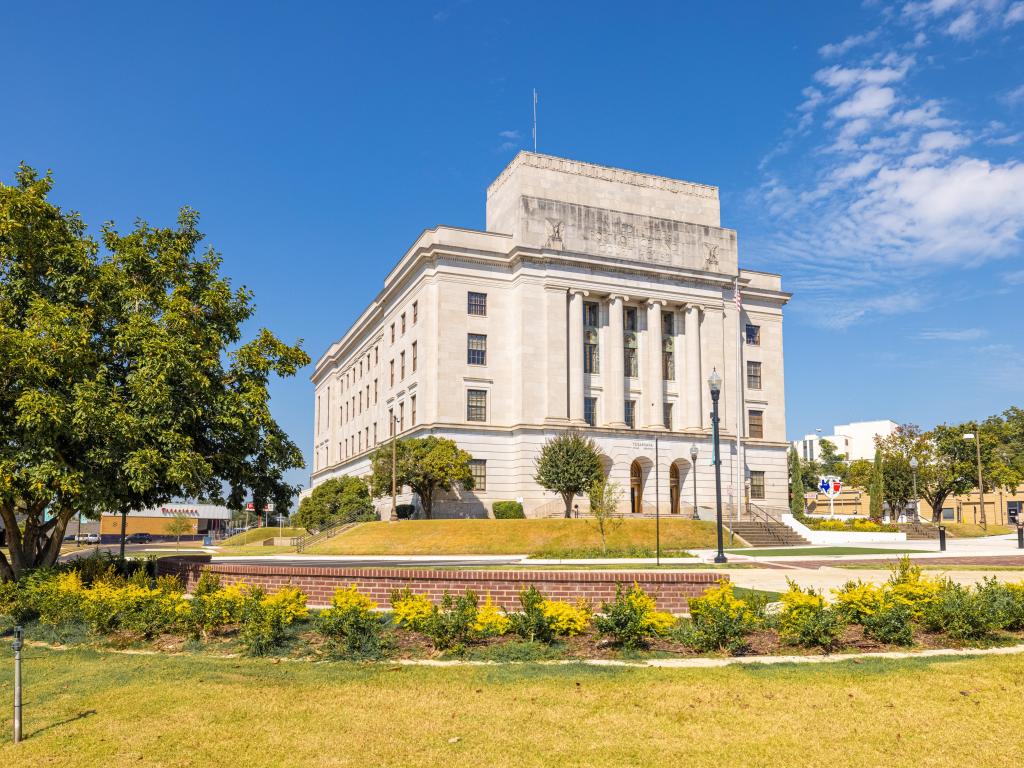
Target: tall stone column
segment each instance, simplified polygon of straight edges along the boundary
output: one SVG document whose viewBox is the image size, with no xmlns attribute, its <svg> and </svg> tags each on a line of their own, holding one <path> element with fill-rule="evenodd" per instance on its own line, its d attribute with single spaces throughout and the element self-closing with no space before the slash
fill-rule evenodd
<svg viewBox="0 0 1024 768">
<path fill-rule="evenodd" d="M 699 429 L 702 425 L 702 405 L 703 383 L 701 379 L 701 355 L 700 320 L 701 306 L 694 304 L 688 304 L 685 310 L 685 329 L 684 333 L 686 358 L 685 371 L 685 382 L 680 382 L 681 387 L 684 383 L 686 410 L 685 427 L 692 429 Z"/>
<path fill-rule="evenodd" d="M 624 416 L 624 301 L 628 300 L 628 296 L 612 295 L 609 299 L 609 322 L 607 338 L 607 349 L 601 349 L 604 400 L 603 411 L 606 424 L 613 427 L 626 427 Z"/>
<path fill-rule="evenodd" d="M 569 406 L 568 413 L 570 421 L 578 425 L 584 423 L 583 351 L 584 342 L 583 333 L 583 312 L 585 291 L 573 289 L 569 291 L 568 346 L 568 386 Z"/>
<path fill-rule="evenodd" d="M 679 428 L 685 428 L 689 426 L 686 421 L 687 394 L 685 384 L 686 367 L 685 362 L 685 340 L 684 329 L 685 307 L 674 313 L 675 317 L 674 324 L 674 348 L 675 382 L 678 395 L 676 408 L 678 412 L 675 418 Z"/>
<path fill-rule="evenodd" d="M 647 304 L 646 375 L 645 387 L 643 392 L 645 420 L 646 426 L 651 429 L 664 429 L 663 409 L 664 397 L 663 368 L 662 364 L 663 342 L 662 312 L 667 303 L 660 299 L 650 299 Z"/>
</svg>

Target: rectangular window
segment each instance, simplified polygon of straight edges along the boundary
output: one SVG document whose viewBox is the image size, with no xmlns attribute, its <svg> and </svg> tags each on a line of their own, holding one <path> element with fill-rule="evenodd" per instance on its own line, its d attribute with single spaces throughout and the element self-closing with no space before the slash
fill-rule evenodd
<svg viewBox="0 0 1024 768">
<path fill-rule="evenodd" d="M 394 343 L 395 339 L 395 324 L 391 322 L 390 329 L 390 339 L 392 344 Z"/>
<path fill-rule="evenodd" d="M 359 365 L 359 369 L 358 367 L 359 372 L 359 376 L 361 379 L 363 372 L 363 363 L 361 359 L 360 358 Z"/>
<path fill-rule="evenodd" d="M 357 452 L 361 452 L 362 450 L 362 434 L 361 432 L 357 434 Z"/>
<path fill-rule="evenodd" d="M 674 350 L 671 337 L 666 337 L 663 341 L 662 366 L 662 375 L 664 380 L 669 381 L 675 380 L 675 373 Z"/>
<path fill-rule="evenodd" d="M 951 521 L 955 519 L 955 510 L 951 507 L 942 508 L 942 519 Z"/>
<path fill-rule="evenodd" d="M 470 460 L 470 469 L 474 484 L 474 490 L 479 491 L 486 491 L 487 488 L 486 483 L 486 460 L 476 459 Z"/>
<path fill-rule="evenodd" d="M 468 305 L 467 310 L 469 315 L 475 315 L 486 316 L 487 312 L 487 293 L 468 292 Z"/>
<path fill-rule="evenodd" d="M 399 431 L 403 432 L 405 428 L 405 403 L 403 402 L 399 404 Z"/>
<path fill-rule="evenodd" d="M 668 430 L 672 430 L 673 403 L 663 403 L 663 421 L 664 427 Z"/>
<path fill-rule="evenodd" d="M 484 422 L 487 418 L 487 390 L 469 389 L 467 392 L 467 421 L 478 422 Z"/>
<path fill-rule="evenodd" d="M 584 419 L 588 425 L 592 426 L 592 427 L 596 425 L 596 421 L 597 397 L 584 397 Z"/>
<path fill-rule="evenodd" d="M 624 357 L 624 373 L 626 377 L 634 378 L 638 377 L 638 363 L 637 344 L 635 334 L 631 333 L 627 333 L 625 338 Z"/>
<path fill-rule="evenodd" d="M 374 363 L 375 365 L 379 364 L 379 349 L 376 345 L 374 348 Z"/>
<path fill-rule="evenodd" d="M 373 385 L 373 400 L 375 406 L 378 401 L 378 380 L 374 378 Z"/>
<path fill-rule="evenodd" d="M 414 301 L 412 307 L 412 321 L 414 325 L 418 320 L 418 301 Z"/>
<path fill-rule="evenodd" d="M 763 411 L 759 410 L 748 410 L 748 436 L 752 438 L 763 438 Z"/>
<path fill-rule="evenodd" d="M 637 328 L 637 309 L 634 307 L 625 307 L 623 316 L 624 326 L 624 330 L 636 332 Z"/>
<path fill-rule="evenodd" d="M 406 354 L 404 350 L 400 354 L 400 381 L 405 379 L 406 372 Z"/>
<path fill-rule="evenodd" d="M 416 403 L 416 395 L 412 395 L 410 402 L 410 410 L 411 426 L 415 426 L 417 422 Z"/>
<path fill-rule="evenodd" d="M 746 324 L 745 329 L 745 339 L 747 345 L 760 346 L 760 326 L 750 324 Z"/>
<path fill-rule="evenodd" d="M 388 415 L 389 413 L 389 434 L 394 437 L 395 431 L 395 426 L 394 407 L 389 408 Z"/>
<path fill-rule="evenodd" d="M 635 401 L 631 400 L 626 400 L 624 403 L 624 412 L 625 422 L 630 429 L 635 428 Z"/>
<path fill-rule="evenodd" d="M 390 362 L 390 386 L 394 387 L 395 381 L 395 362 L 393 358 Z"/>
<path fill-rule="evenodd" d="M 673 336 L 675 332 L 674 323 L 674 312 L 662 312 L 662 329 L 663 337 Z"/>
<path fill-rule="evenodd" d="M 761 362 L 755 361 L 747 361 L 746 365 L 747 371 L 747 388 L 753 390 L 761 390 L 762 386 L 761 367 Z"/>
<path fill-rule="evenodd" d="M 367 450 L 370 448 L 369 425 L 364 429 L 365 435 L 365 446 Z"/>
<path fill-rule="evenodd" d="M 359 411 L 357 412 L 361 413 L 363 410 L 363 395 L 362 391 L 360 391 L 358 397 Z"/>
<path fill-rule="evenodd" d="M 412 353 L 412 372 L 416 372 L 417 368 L 418 348 L 418 342 L 413 342 L 411 347 Z"/>
<path fill-rule="evenodd" d="M 599 324 L 599 305 L 595 302 L 585 302 L 583 308 L 584 326 L 590 328 L 597 328 Z"/>
<path fill-rule="evenodd" d="M 467 339 L 467 363 L 471 365 L 486 365 L 486 350 L 487 336 L 482 334 L 474 334 L 470 333 Z"/>
<path fill-rule="evenodd" d="M 761 471 L 750 471 L 750 497 L 754 500 L 761 500 L 765 499 L 765 472 Z"/>
<path fill-rule="evenodd" d="M 400 317 L 401 331 L 402 335 L 404 335 L 406 331 L 406 313 L 403 312 Z"/>
<path fill-rule="evenodd" d="M 378 435 L 377 428 L 378 430 L 377 422 L 373 422 L 373 445 L 376 446 L 378 441 Z"/>
<path fill-rule="evenodd" d="M 584 330 L 584 342 L 583 359 L 584 373 L 591 374 L 595 374 L 599 373 L 599 359 L 598 330 L 591 328 Z"/>
</svg>

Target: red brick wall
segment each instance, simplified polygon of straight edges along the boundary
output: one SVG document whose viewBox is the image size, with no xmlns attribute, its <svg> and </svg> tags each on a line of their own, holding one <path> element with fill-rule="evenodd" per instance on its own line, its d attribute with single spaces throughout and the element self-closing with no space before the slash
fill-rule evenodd
<svg viewBox="0 0 1024 768">
<path fill-rule="evenodd" d="M 360 593 L 367 595 L 384 607 L 388 607 L 391 590 L 407 587 L 415 593 L 423 594 L 436 601 L 447 591 L 456 594 L 472 589 L 482 598 L 488 594 L 500 606 L 511 609 L 519 607 L 519 591 L 533 585 L 549 598 L 574 602 L 580 598 L 589 600 L 596 608 L 614 596 L 617 583 L 630 584 L 635 581 L 655 599 L 660 609 L 676 613 L 686 612 L 689 597 L 698 596 L 727 576 L 711 573 L 678 572 L 554 571 L 498 570 L 468 571 L 398 568 L 305 567 L 260 564 L 210 563 L 208 556 L 161 557 L 158 562 L 160 574 L 179 574 L 190 592 L 203 568 L 220 575 L 222 584 L 242 582 L 261 586 L 272 592 L 284 586 L 298 587 L 306 594 L 311 606 L 327 606 L 336 588 L 355 584 Z"/>
</svg>

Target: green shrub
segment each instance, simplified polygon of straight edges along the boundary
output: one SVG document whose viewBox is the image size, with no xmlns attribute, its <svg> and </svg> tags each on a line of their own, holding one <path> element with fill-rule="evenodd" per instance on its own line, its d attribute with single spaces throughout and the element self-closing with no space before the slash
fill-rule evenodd
<svg viewBox="0 0 1024 768">
<path fill-rule="evenodd" d="M 416 510 L 414 505 L 410 504 L 398 504 L 396 507 L 396 516 L 401 520 L 411 519 Z"/>
<path fill-rule="evenodd" d="M 654 599 L 642 590 L 635 582 L 632 587 L 625 590 L 621 584 L 617 585 L 615 598 L 611 602 L 602 604 L 602 615 L 596 616 L 594 620 L 595 626 L 601 634 L 611 636 L 619 646 L 628 649 L 636 649 L 646 646 L 650 638 L 665 635 L 676 623 L 676 619 L 669 613 L 657 611 Z"/>
<path fill-rule="evenodd" d="M 437 650 L 461 650 L 475 638 L 474 626 L 477 618 L 478 600 L 474 592 L 468 591 L 457 597 L 446 592 L 439 603 L 433 606 L 431 614 L 424 625 L 423 631 L 430 639 Z"/>
<path fill-rule="evenodd" d="M 842 617 L 846 622 L 854 624 L 864 624 L 865 620 L 880 610 L 887 601 L 886 589 L 872 584 L 849 580 L 842 588 L 833 591 L 835 599 L 833 607 Z"/>
<path fill-rule="evenodd" d="M 823 596 L 812 588 L 804 589 L 789 579 L 789 590 L 781 596 L 783 608 L 780 618 L 780 636 L 784 641 L 807 647 L 818 647 L 828 651 L 837 647 L 845 626 L 841 613 L 826 606 Z"/>
<path fill-rule="evenodd" d="M 516 501 L 495 501 L 492 508 L 494 519 L 525 519 L 525 515 L 522 504 Z"/>
<path fill-rule="evenodd" d="M 220 589 L 220 578 L 212 575 L 203 582 L 208 572 L 203 572 L 192 598 L 179 608 L 179 627 L 194 639 L 204 638 L 240 623 L 242 619 L 243 609 L 251 591 L 243 584 L 236 584 Z"/>
<path fill-rule="evenodd" d="M 1004 584 L 1004 586 L 1012 603 L 1009 609 L 1003 628 L 1012 631 L 1017 631 L 1024 630 L 1024 583 Z"/>
<path fill-rule="evenodd" d="M 549 617 L 544 610 L 545 597 L 534 585 L 520 592 L 519 600 L 522 607 L 522 611 L 509 614 L 510 628 L 512 632 L 529 642 L 552 643 L 555 633 Z"/>
<path fill-rule="evenodd" d="M 353 585 L 347 589 L 337 588 L 330 607 L 321 612 L 316 619 L 316 630 L 325 637 L 328 654 L 350 659 L 375 659 L 385 657 L 390 649 L 384 634 L 385 617 L 374 611 L 378 604 L 358 593 Z"/>
<path fill-rule="evenodd" d="M 922 619 L 925 627 L 932 631 L 942 632 L 955 640 L 968 641 L 984 639 L 1000 626 L 1000 618 L 994 611 L 989 599 L 975 590 L 970 589 L 950 580 L 946 580 L 924 610 Z"/>
<path fill-rule="evenodd" d="M 753 607 L 746 601 L 735 597 L 731 582 L 723 581 L 718 586 L 708 590 L 700 597 L 689 601 L 690 622 L 680 623 L 676 636 L 681 642 L 701 652 L 722 651 L 737 653 L 745 648 L 747 637 L 759 627 L 764 605 Z"/>
<path fill-rule="evenodd" d="M 875 610 L 863 616 L 862 622 L 864 629 L 865 635 L 881 643 L 904 646 L 912 645 L 914 641 L 912 622 L 913 615 L 911 610 L 906 604 L 886 602 Z"/>
</svg>

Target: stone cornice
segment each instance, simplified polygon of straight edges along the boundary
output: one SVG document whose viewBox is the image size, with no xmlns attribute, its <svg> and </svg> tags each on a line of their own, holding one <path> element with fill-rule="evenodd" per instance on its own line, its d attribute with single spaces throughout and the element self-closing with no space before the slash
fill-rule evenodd
<svg viewBox="0 0 1024 768">
<path fill-rule="evenodd" d="M 657 189 L 707 199 L 718 199 L 718 187 L 621 169 L 575 160 L 525 151 L 520 151 L 516 156 L 487 189 L 488 198 L 500 189 L 515 170 L 522 166 L 553 170 L 564 173 L 637 186 Z"/>
</svg>

